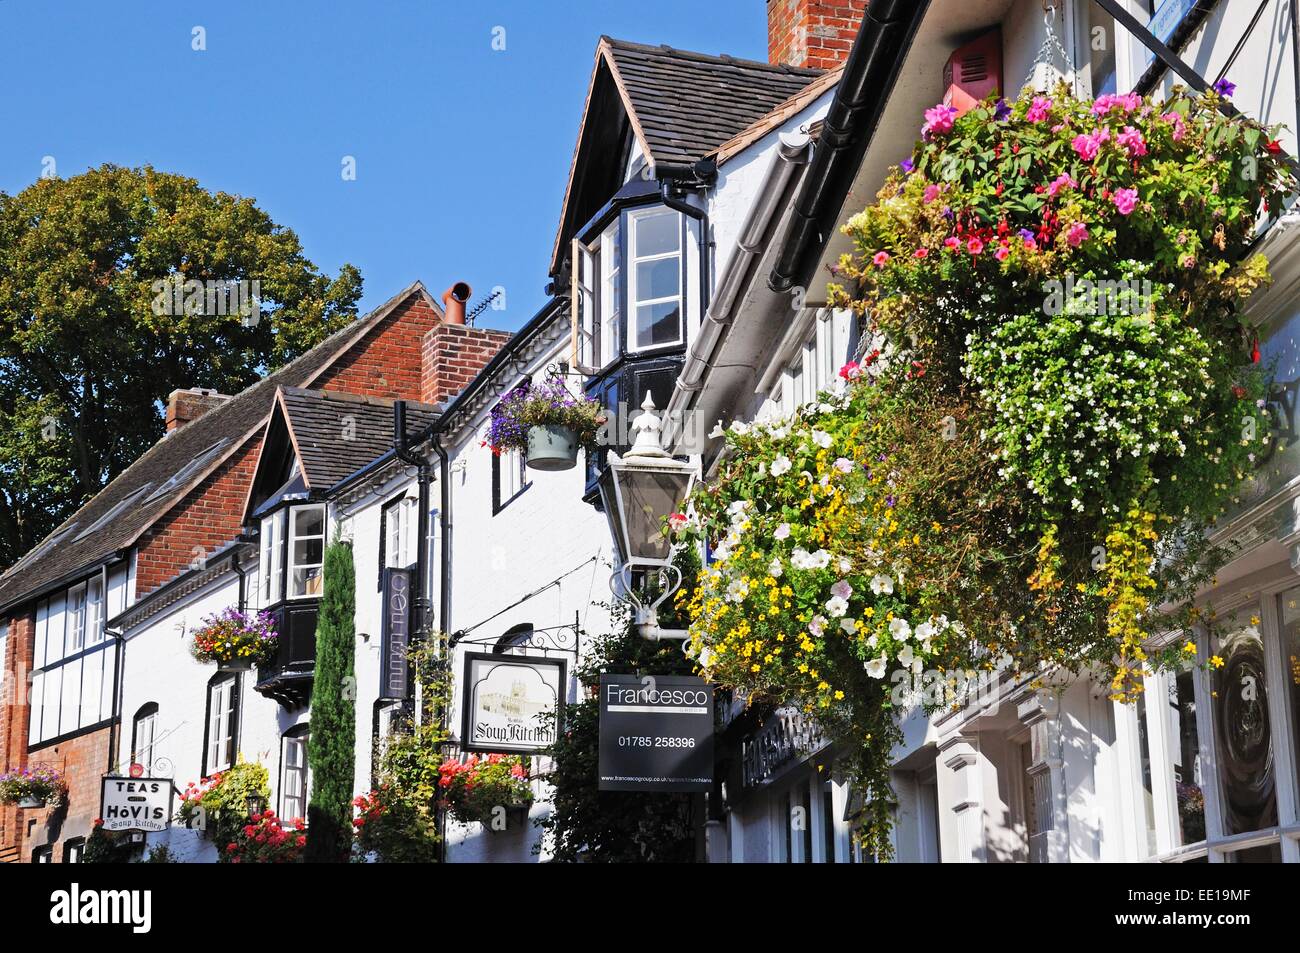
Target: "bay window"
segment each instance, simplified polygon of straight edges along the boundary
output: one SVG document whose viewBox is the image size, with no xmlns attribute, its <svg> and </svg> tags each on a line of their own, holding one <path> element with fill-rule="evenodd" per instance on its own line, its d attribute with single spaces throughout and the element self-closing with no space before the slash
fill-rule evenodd
<svg viewBox="0 0 1300 953">
<path fill-rule="evenodd" d="M 572 281 L 574 362 L 590 375 L 599 372 L 626 354 L 685 346 L 685 326 L 687 225 L 682 213 L 657 204 L 635 207 L 614 214 L 612 220 L 593 226 L 586 238 L 573 240 Z"/>
<path fill-rule="evenodd" d="M 324 504 L 293 507 L 289 511 L 288 571 L 289 597 L 320 596 L 322 588 L 322 572 L 325 530 Z"/>
<path fill-rule="evenodd" d="M 282 566 L 286 510 L 281 509 L 261 520 L 259 576 L 263 606 L 268 606 L 280 601 L 283 597 L 283 577 Z"/>
<path fill-rule="evenodd" d="M 680 213 L 667 209 L 656 208 L 630 214 L 632 239 L 629 257 L 631 278 L 629 307 L 633 318 L 628 350 L 639 350 L 682 343 L 682 226 Z"/>
</svg>

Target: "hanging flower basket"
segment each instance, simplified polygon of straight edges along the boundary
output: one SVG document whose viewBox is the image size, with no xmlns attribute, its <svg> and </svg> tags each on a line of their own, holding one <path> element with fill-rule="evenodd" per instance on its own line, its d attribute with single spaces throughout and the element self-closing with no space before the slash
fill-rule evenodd
<svg viewBox="0 0 1300 953">
<path fill-rule="evenodd" d="M 526 816 L 533 799 L 527 771 L 520 756 L 490 754 L 485 757 L 471 756 L 468 761 L 449 759 L 439 767 L 440 806 L 449 811 L 454 818 L 464 823 L 479 822 L 489 831 L 517 828 Z M 498 820 L 505 819 L 504 827 Z"/>
<path fill-rule="evenodd" d="M 192 636 L 192 655 L 198 662 L 215 662 L 222 670 L 245 671 L 274 659 L 278 645 L 278 636 L 272 616 L 267 612 L 251 613 L 229 608 L 218 614 L 207 617 Z"/>
<path fill-rule="evenodd" d="M 555 378 L 540 384 L 526 384 L 508 393 L 492 412 L 485 444 L 498 454 L 512 449 L 523 453 L 528 467 L 540 471 L 561 471 L 575 467 L 579 447 L 589 450 L 596 448 L 598 431 L 607 419 L 599 402 L 585 396 L 575 397 L 561 379 Z"/>
<path fill-rule="evenodd" d="M 0 775 L 0 803 L 15 804 L 22 809 L 38 809 L 63 803 L 67 794 L 67 784 L 62 775 L 53 769 L 36 768 L 13 770 Z"/>
</svg>

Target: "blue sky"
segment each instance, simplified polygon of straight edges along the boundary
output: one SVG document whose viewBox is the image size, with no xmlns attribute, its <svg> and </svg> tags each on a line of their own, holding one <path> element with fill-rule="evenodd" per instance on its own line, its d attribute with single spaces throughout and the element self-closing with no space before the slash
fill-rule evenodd
<svg viewBox="0 0 1300 953">
<path fill-rule="evenodd" d="M 766 18 L 763 0 L 605 0 L 380 0 L 346 3 L 329 0 L 247 0 L 90 2 L 83 0 L 0 0 L 0 191 L 17 192 L 38 178 L 47 155 L 64 177 L 104 163 L 143 165 L 195 177 L 204 187 L 252 197 L 279 223 L 295 229 L 309 257 L 331 274 L 346 260 L 360 267 L 365 281 L 364 312 L 419 277 L 437 295 L 456 279 L 471 282 L 476 302 L 498 284 L 506 289 L 506 310 L 486 312 L 480 324 L 514 330 L 544 302 L 545 272 L 597 41 L 600 35 L 765 60 Z M 343 157 L 356 157 L 356 180 L 343 181 Z M 205 29 L 206 51 L 191 49 L 195 26 Z M 505 51 L 491 48 L 497 27 L 504 28 Z"/>
</svg>

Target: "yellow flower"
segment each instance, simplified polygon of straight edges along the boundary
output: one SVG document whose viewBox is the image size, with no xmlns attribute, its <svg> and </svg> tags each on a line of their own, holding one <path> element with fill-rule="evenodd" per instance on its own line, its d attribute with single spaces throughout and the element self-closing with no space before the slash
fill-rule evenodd
<svg viewBox="0 0 1300 953">
<path fill-rule="evenodd" d="M 1197 647 L 1193 641 L 1189 641 L 1183 645 L 1183 652 L 1190 655 L 1195 655 L 1197 651 Z"/>
<path fill-rule="evenodd" d="M 1225 663 L 1223 659 L 1217 655 L 1213 655 L 1210 660 L 1210 664 L 1215 668 L 1221 668 Z"/>
<path fill-rule="evenodd" d="M 1257 627 L 1260 623 L 1260 618 L 1256 615 L 1252 615 L 1250 618 L 1250 624 Z"/>
</svg>

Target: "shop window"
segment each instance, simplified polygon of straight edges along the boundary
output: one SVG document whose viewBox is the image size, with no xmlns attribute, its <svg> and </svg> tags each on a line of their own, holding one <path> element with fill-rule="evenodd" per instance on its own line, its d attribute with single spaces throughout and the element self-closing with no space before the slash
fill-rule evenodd
<svg viewBox="0 0 1300 953">
<path fill-rule="evenodd" d="M 1278 821 L 1275 766 L 1268 706 L 1268 687 L 1265 672 L 1265 652 L 1257 606 L 1242 611 L 1211 639 L 1212 657 L 1223 660 L 1212 668 L 1212 706 L 1224 836 L 1240 835 L 1274 826 Z"/>
<path fill-rule="evenodd" d="M 1172 782 L 1175 786 L 1175 798 L 1177 813 L 1177 846 L 1191 845 L 1206 839 L 1204 783 L 1196 717 L 1196 705 L 1193 673 L 1188 670 L 1168 679 L 1168 734 L 1170 751 Z"/>
</svg>

